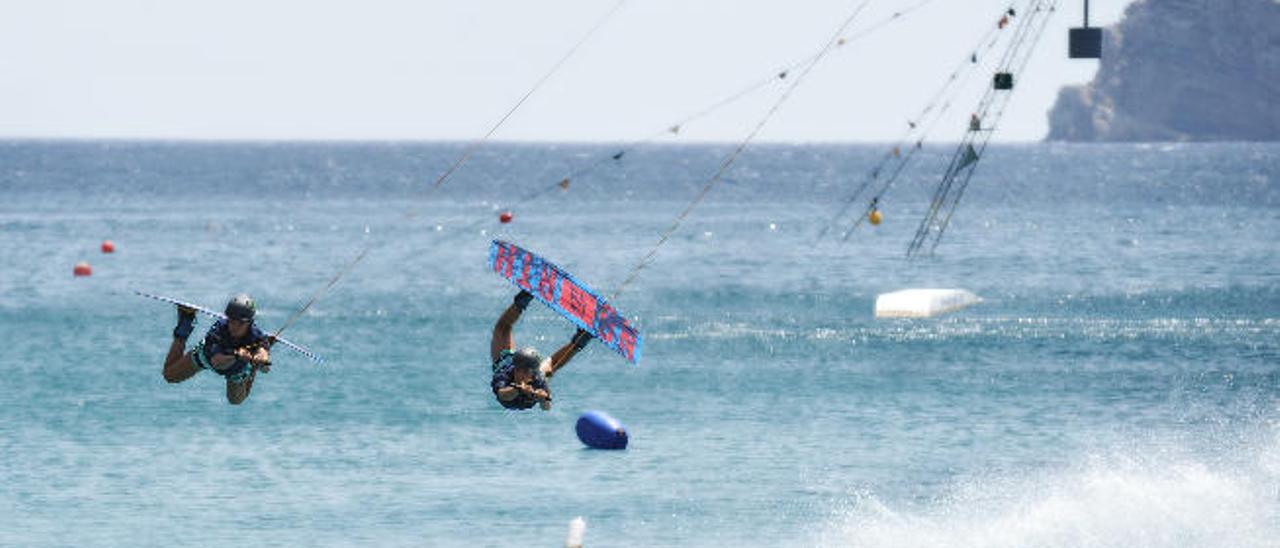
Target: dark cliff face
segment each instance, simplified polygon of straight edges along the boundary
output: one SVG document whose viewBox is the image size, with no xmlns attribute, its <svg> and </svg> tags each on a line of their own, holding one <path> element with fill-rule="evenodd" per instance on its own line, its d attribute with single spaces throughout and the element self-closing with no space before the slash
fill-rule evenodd
<svg viewBox="0 0 1280 548">
<path fill-rule="evenodd" d="M 1063 88 L 1049 114 L 1049 140 L 1082 141 L 1280 141 L 1280 0 L 1139 0 L 1126 10 L 1124 20 L 1104 32 L 1103 59 L 1094 81 L 1086 85 Z"/>
</svg>

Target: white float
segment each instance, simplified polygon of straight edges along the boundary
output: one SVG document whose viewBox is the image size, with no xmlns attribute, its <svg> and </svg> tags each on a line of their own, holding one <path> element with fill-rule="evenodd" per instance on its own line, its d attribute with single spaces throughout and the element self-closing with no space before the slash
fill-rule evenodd
<svg viewBox="0 0 1280 548">
<path fill-rule="evenodd" d="M 572 520 L 569 525 L 569 531 L 565 543 L 565 548 L 583 548 L 586 524 L 583 518 L 580 516 Z"/>
<path fill-rule="evenodd" d="M 960 289 L 906 289 L 878 295 L 875 305 L 875 318 L 926 318 L 959 310 L 982 301 L 980 297 L 969 291 Z"/>
</svg>

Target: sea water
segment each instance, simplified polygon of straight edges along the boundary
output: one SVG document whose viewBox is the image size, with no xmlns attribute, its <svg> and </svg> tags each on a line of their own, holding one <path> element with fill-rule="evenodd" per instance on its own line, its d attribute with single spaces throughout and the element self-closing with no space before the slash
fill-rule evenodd
<svg viewBox="0 0 1280 548">
<path fill-rule="evenodd" d="M 595 343 L 555 377 L 553 411 L 504 412 L 490 393 L 488 353 L 493 323 L 516 291 L 485 267 L 490 239 L 505 238 L 548 257 L 607 295 L 614 292 L 708 180 L 731 146 L 648 147 L 613 160 L 610 146 L 489 144 L 435 192 L 430 185 L 463 148 L 463 144 L 0 142 L 0 545 L 563 546 L 571 519 L 584 517 L 587 546 L 1280 546 L 1280 145 L 1027 145 L 990 148 L 935 254 L 909 261 L 903 256 L 951 150 L 932 146 L 881 199 L 883 225 L 861 225 L 842 242 L 848 218 L 817 237 L 886 146 L 753 146 L 613 302 L 644 334 L 644 357 L 636 367 Z M 207 372 L 172 386 L 160 374 L 175 318 L 173 307 L 135 296 L 138 289 L 219 307 L 235 292 L 256 297 L 261 327 L 277 328 L 364 249 L 369 253 L 284 333 L 328 359 L 318 366 L 279 346 L 244 406 L 226 404 L 223 378 Z M 876 294 L 911 287 L 963 288 L 984 297 L 980 305 L 934 320 L 876 320 L 872 315 Z M 606 411 L 626 424 L 632 440 L 626 451 L 589 451 L 573 435 L 576 417 L 590 408 Z M 535 303 L 515 328 L 516 343 L 551 352 L 573 334 L 570 323 Z M 88 260 L 94 275 L 75 279 L 72 264 Z M 98 251 L 103 239 L 115 241 L 115 254 Z"/>
</svg>

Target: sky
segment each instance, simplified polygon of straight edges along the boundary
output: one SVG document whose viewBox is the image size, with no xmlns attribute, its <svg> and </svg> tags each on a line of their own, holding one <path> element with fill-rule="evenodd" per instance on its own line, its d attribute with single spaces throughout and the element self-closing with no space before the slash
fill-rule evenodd
<svg viewBox="0 0 1280 548">
<path fill-rule="evenodd" d="M 617 4 L 617 0 L 219 0 L 0 0 L 0 138 L 267 140 L 472 140 L 482 136 Z M 625 0 L 622 5 L 491 137 L 499 141 L 626 142 L 644 139 L 822 49 L 844 20 L 861 7 L 847 37 L 902 12 L 893 22 L 829 52 L 768 122 L 757 140 L 772 142 L 890 142 L 901 136 L 906 120 L 918 113 L 1006 8 L 1029 0 Z M 1067 59 L 1067 28 L 1082 25 L 1082 0 L 1063 0 L 1025 73 L 1016 75 L 1017 89 L 995 140 L 1009 142 L 1041 140 L 1047 132 L 1047 114 L 1061 86 L 1090 81 L 1098 61 Z M 682 142 L 742 140 L 790 83 L 781 80 L 689 124 L 673 139 Z M 1131 0 L 1092 1 L 1089 16 L 1094 27 L 1116 23 Z M 959 138 L 980 88 L 957 96 L 952 118 L 941 123 Z"/>
</svg>

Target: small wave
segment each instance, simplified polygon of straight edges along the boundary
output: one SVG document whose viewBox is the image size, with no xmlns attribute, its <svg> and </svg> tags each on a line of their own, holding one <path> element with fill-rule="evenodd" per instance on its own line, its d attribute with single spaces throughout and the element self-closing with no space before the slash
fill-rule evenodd
<svg viewBox="0 0 1280 548">
<path fill-rule="evenodd" d="M 662 326 L 645 333 L 650 340 L 672 340 L 698 338 L 725 340 L 733 339 L 839 341 L 847 340 L 904 342 L 972 339 L 1045 340 L 1076 339 L 1103 342 L 1146 339 L 1201 340 L 1251 340 L 1276 333 L 1280 320 L 1273 318 L 1251 319 L 1221 318 L 1158 318 L 1136 319 L 1052 317 L 983 317 L 936 320 L 884 320 L 847 326 L 794 325 L 777 327 L 749 322 L 704 322 L 685 328 L 675 325 Z"/>
</svg>

